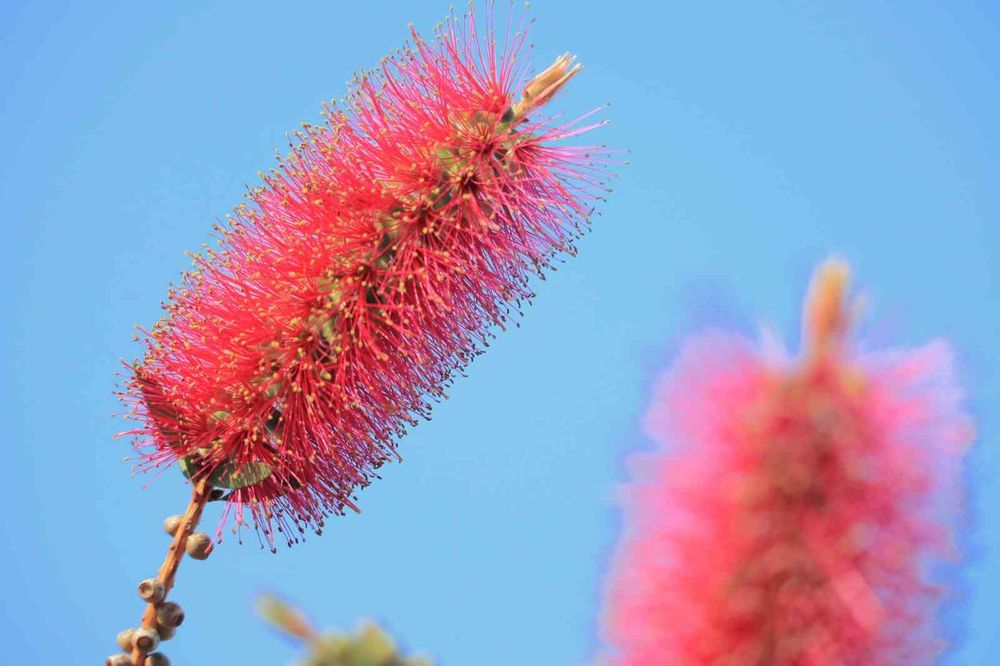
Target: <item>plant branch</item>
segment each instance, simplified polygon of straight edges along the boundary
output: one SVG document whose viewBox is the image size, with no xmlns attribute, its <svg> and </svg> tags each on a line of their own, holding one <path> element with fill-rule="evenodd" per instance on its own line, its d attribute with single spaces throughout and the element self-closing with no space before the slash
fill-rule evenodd
<svg viewBox="0 0 1000 666">
<path fill-rule="evenodd" d="M 201 479 L 195 481 L 192 496 L 157 575 L 157 580 L 164 586 L 163 598 L 160 602 L 148 604 L 143 616 L 141 626 L 155 630 L 157 626 L 157 609 L 166 599 L 173 585 L 179 565 L 186 551 L 187 540 L 197 527 L 204 508 L 210 498 L 212 488 L 207 475 L 203 475 Z M 135 666 L 145 666 L 146 654 L 137 647 L 133 647 L 132 660 Z"/>
</svg>

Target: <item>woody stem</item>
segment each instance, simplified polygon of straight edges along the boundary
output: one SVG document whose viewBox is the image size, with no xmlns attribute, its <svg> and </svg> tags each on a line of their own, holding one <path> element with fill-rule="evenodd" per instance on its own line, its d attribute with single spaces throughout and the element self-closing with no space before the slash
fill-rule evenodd
<svg viewBox="0 0 1000 666">
<path fill-rule="evenodd" d="M 178 568 L 185 553 L 187 540 L 197 527 L 204 508 L 210 497 L 212 488 L 207 475 L 203 475 L 194 485 L 192 496 L 157 575 L 157 580 L 164 586 L 163 599 L 158 603 L 148 603 L 142 619 L 141 626 L 155 630 L 157 625 L 157 609 L 166 599 L 173 585 Z M 132 660 L 135 666 L 145 666 L 146 654 L 137 647 L 133 647 Z"/>
</svg>

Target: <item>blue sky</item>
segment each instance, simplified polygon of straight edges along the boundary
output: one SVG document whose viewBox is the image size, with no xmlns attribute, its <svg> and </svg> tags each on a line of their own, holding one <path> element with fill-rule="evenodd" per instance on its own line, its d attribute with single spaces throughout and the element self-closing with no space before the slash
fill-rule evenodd
<svg viewBox="0 0 1000 666">
<path fill-rule="evenodd" d="M 587 67 L 553 106 L 573 115 L 609 101 L 611 123 L 592 139 L 633 151 L 579 255 L 542 285 L 521 326 L 502 336 L 399 449 L 406 460 L 361 494 L 362 515 L 333 520 L 323 536 L 275 556 L 228 540 L 207 563 L 184 562 L 175 594 L 190 618 L 167 650 L 176 663 L 288 664 L 294 653 L 252 616 L 251 601 L 261 589 L 280 589 L 324 626 L 349 627 L 361 616 L 377 616 L 410 647 L 428 650 L 443 665 L 584 664 L 593 655 L 602 571 L 619 527 L 614 498 L 627 452 L 645 446 L 638 424 L 649 382 L 686 333 L 718 323 L 749 331 L 766 322 L 795 342 L 799 301 L 812 266 L 832 251 L 851 261 L 871 303 L 869 336 L 909 346 L 943 335 L 954 343 L 981 434 L 969 464 L 970 498 L 965 585 L 946 617 L 958 636 L 946 664 L 987 664 L 1000 623 L 1000 458 L 997 453 L 1000 250 L 1000 13 L 988 3 L 867 2 L 659 3 L 587 3 L 537 0 L 533 60 L 541 67 L 569 48 Z M 183 252 L 209 240 L 211 224 L 230 210 L 300 122 L 318 119 L 321 100 L 342 96 L 354 70 L 372 65 L 406 39 L 408 21 L 428 33 L 449 5 L 415 1 L 387 3 L 6 3 L 0 11 L 0 198 L 9 253 L 3 262 L 2 428 L 6 469 L 0 516 L 0 614 L 6 662 L 95 663 L 112 651 L 116 632 L 136 622 L 141 610 L 133 585 L 156 570 L 167 544 L 158 523 L 185 504 L 187 490 L 174 470 L 157 479 L 130 479 L 113 394 L 120 358 L 137 354 L 130 328 L 155 321 L 168 284 L 188 265 Z"/>
</svg>

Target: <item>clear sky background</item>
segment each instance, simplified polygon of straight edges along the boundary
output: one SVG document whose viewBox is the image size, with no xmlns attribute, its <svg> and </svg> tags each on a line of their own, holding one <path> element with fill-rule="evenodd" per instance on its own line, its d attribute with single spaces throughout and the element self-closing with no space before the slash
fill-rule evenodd
<svg viewBox="0 0 1000 666">
<path fill-rule="evenodd" d="M 361 494 L 362 514 L 329 521 L 325 535 L 274 555 L 228 540 L 207 563 L 184 562 L 175 594 L 190 618 L 166 650 L 176 664 L 287 664 L 295 653 L 252 614 L 251 601 L 260 589 L 279 589 L 328 627 L 351 627 L 360 616 L 378 616 L 409 647 L 430 651 L 442 666 L 583 665 L 594 654 L 602 572 L 620 525 L 614 497 L 628 451 L 646 446 L 638 424 L 649 382 L 687 332 L 718 323 L 749 331 L 768 322 L 795 344 L 800 300 L 812 266 L 833 251 L 851 260 L 870 300 L 869 336 L 910 346 L 944 335 L 954 343 L 981 433 L 969 466 L 970 498 L 965 585 L 945 617 L 957 640 L 944 664 L 991 664 L 1000 623 L 1000 461 L 998 452 L 1000 301 L 1000 12 L 992 2 L 591 3 L 537 0 L 534 62 L 543 67 L 560 51 L 574 49 L 588 68 L 552 106 L 574 115 L 610 100 L 610 124 L 590 139 L 633 151 L 579 256 L 544 283 L 520 327 L 504 334 L 399 448 L 406 460 Z M 133 586 L 156 570 L 168 544 L 159 521 L 185 506 L 188 490 L 174 469 L 157 479 L 131 479 L 113 392 L 120 359 L 138 354 L 131 326 L 155 322 L 166 287 L 189 264 L 182 253 L 209 240 L 211 224 L 230 210 L 300 122 L 318 120 L 321 100 L 342 96 L 353 70 L 371 66 L 406 39 L 408 21 L 427 33 L 448 10 L 447 2 L 8 2 L 0 10 L 0 219 L 7 249 L 2 263 L 2 446 L 5 473 L 0 488 L 0 627 L 4 663 L 100 664 L 120 629 L 136 624 L 142 609 Z"/>
</svg>

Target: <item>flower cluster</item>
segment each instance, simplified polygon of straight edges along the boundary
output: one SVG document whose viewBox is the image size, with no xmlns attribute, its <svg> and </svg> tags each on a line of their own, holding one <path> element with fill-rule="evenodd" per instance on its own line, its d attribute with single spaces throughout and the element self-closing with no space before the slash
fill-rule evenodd
<svg viewBox="0 0 1000 666">
<path fill-rule="evenodd" d="M 947 521 L 956 505 L 960 461 L 972 434 L 951 376 L 949 348 L 941 341 L 909 352 L 859 353 L 851 344 L 845 298 L 847 271 L 844 265 L 832 260 L 819 270 L 805 308 L 805 354 L 796 362 L 757 348 L 747 340 L 719 333 L 690 342 L 674 369 L 660 383 L 647 416 L 647 429 L 659 445 L 656 451 L 636 458 L 639 477 L 626 488 L 626 528 L 608 584 L 604 629 L 610 664 L 626 666 L 713 664 L 838 665 L 931 663 L 940 648 L 932 622 L 939 590 L 934 586 L 929 566 L 955 554 Z"/>
<path fill-rule="evenodd" d="M 395 441 L 441 397 L 450 378 L 480 352 L 494 332 L 532 296 L 530 277 L 544 272 L 556 256 L 571 254 L 605 185 L 603 152 L 553 143 L 592 128 L 579 121 L 563 125 L 537 116 L 539 108 L 580 70 L 566 54 L 534 78 L 527 77 L 522 57 L 527 44 L 524 26 L 470 16 L 449 19 L 428 42 L 414 32 L 412 44 L 355 80 L 345 103 L 327 105 L 324 125 L 304 125 L 287 156 L 218 231 L 220 248 L 199 254 L 181 287 L 170 290 L 164 318 L 145 334 L 146 356 L 134 364 L 123 397 L 142 426 L 133 431 L 144 469 L 178 462 L 191 479 L 210 477 L 213 486 L 231 489 L 226 516 L 238 526 L 252 522 L 273 551 L 277 530 L 291 543 L 308 527 L 320 530 L 325 516 L 356 508 L 352 492 L 368 484 L 382 464 L 396 455 Z"/>
</svg>

